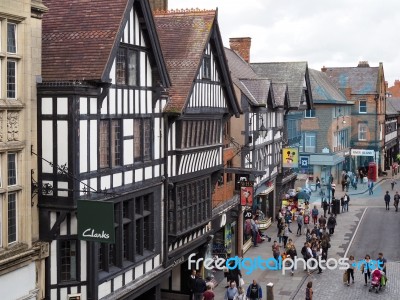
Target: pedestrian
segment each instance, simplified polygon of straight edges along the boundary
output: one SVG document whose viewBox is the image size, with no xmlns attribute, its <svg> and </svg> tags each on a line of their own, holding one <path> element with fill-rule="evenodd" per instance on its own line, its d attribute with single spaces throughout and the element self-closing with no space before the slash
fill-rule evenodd
<svg viewBox="0 0 400 300">
<path fill-rule="evenodd" d="M 292 214 L 289 209 L 286 211 L 285 218 L 285 222 L 287 225 L 289 232 L 292 233 L 291 228 L 290 230 L 290 225 L 292 222 Z"/>
<path fill-rule="evenodd" d="M 324 217 L 326 218 L 326 213 L 328 209 L 329 205 L 326 200 L 325 198 L 322 204 L 323 209 L 324 213 Z"/>
<path fill-rule="evenodd" d="M 321 188 L 321 185 L 319 177 L 317 175 L 316 180 L 316 191 L 319 189 L 317 188 Z"/>
<path fill-rule="evenodd" d="M 336 224 L 336 219 L 333 215 L 332 213 L 331 215 L 328 219 L 327 225 L 329 232 L 330 235 L 334 234 L 334 230 L 337 223 Z"/>
<path fill-rule="evenodd" d="M 395 211 L 398 212 L 398 207 L 400 198 L 400 194 L 399 196 L 398 192 L 397 190 L 394 196 L 394 201 Z"/>
<path fill-rule="evenodd" d="M 335 196 L 336 185 L 333 183 L 331 185 L 331 190 L 332 198 L 336 197 Z"/>
<path fill-rule="evenodd" d="M 365 257 L 364 262 L 361 266 L 361 273 L 364 274 L 365 283 L 364 286 L 367 286 L 368 280 L 367 282 L 367 278 L 369 281 L 371 278 L 370 260 L 370 255 L 367 254 Z"/>
<path fill-rule="evenodd" d="M 347 286 L 351 285 L 350 284 L 350 277 L 352 278 L 352 282 L 354 285 L 354 273 L 355 263 L 354 256 L 351 255 L 349 258 L 348 264 L 350 265 L 348 269 L 347 270 Z"/>
<path fill-rule="evenodd" d="M 252 236 L 254 247 L 258 247 L 257 243 L 258 237 L 258 226 L 255 219 L 256 219 L 256 215 L 253 215 L 253 218 L 251 220 L 251 224 Z"/>
<path fill-rule="evenodd" d="M 308 212 L 307 214 L 305 209 L 304 214 L 303 220 L 305 231 L 306 233 L 309 228 L 308 226 L 310 221 L 310 216 Z"/>
<path fill-rule="evenodd" d="M 247 290 L 247 292 L 246 294 L 248 299 L 253 300 L 261 300 L 262 298 L 262 289 L 260 285 L 253 279 L 253 280 L 252 284 L 250 284 Z"/>
<path fill-rule="evenodd" d="M 344 205 L 345 201 L 344 203 L 344 197 L 342 197 L 340 198 L 341 210 L 342 214 L 343 213 L 345 209 L 345 203 Z"/>
<path fill-rule="evenodd" d="M 228 277 L 230 282 L 234 282 L 233 281 L 236 283 L 236 287 L 239 287 L 239 278 L 242 277 L 242 276 L 239 265 L 241 264 L 238 264 L 234 261 L 230 261 L 229 266 L 229 273 Z"/>
<path fill-rule="evenodd" d="M 234 281 L 233 280 L 230 284 L 230 287 L 226 290 L 224 299 L 227 300 L 234 300 L 235 296 L 238 294 L 238 290 Z"/>
<path fill-rule="evenodd" d="M 193 269 L 190 276 L 189 281 L 190 300 L 193 300 L 194 298 L 194 290 L 196 279 L 197 279 L 196 274 L 197 273 L 196 270 Z"/>
<path fill-rule="evenodd" d="M 395 180 L 393 178 L 391 181 L 391 188 L 393 192 L 394 186 L 396 184 L 397 184 Z"/>
<path fill-rule="evenodd" d="M 302 235 L 302 234 L 303 218 L 302 213 L 299 213 L 298 217 L 297 215 L 297 225 L 298 223 L 297 235 Z"/>
<path fill-rule="evenodd" d="M 386 271 L 387 273 L 386 268 L 387 261 L 384 257 L 382 252 L 381 251 L 378 255 L 378 259 L 377 260 L 378 264 L 378 268 L 384 272 L 385 274 L 385 276 L 387 276 Z"/>
<path fill-rule="evenodd" d="M 197 300 L 201 300 L 203 296 L 203 294 L 206 290 L 206 283 L 204 279 L 202 277 L 199 271 L 196 274 L 196 279 L 193 290 L 194 294 L 194 299 Z"/>
<path fill-rule="evenodd" d="M 345 192 L 343 199 L 344 197 L 344 203 L 345 211 L 348 212 L 348 208 L 350 199 L 350 196 L 346 193 Z"/>
<path fill-rule="evenodd" d="M 286 246 L 289 236 L 289 230 L 291 229 L 289 229 L 287 224 L 284 225 L 283 237 L 283 241 L 284 245 L 283 243 L 284 248 L 286 248 Z"/>
<path fill-rule="evenodd" d="M 312 285 L 312 281 L 309 281 L 307 284 L 306 292 L 306 296 L 305 299 L 308 300 L 312 300 L 313 298 L 313 292 Z"/>
<path fill-rule="evenodd" d="M 247 297 L 244 291 L 244 289 L 241 285 L 238 289 L 238 293 L 234 298 L 234 300 L 246 300 Z"/>
<path fill-rule="evenodd" d="M 389 206 L 391 198 L 390 199 L 389 191 L 386 191 L 386 193 L 384 197 L 385 204 L 386 206 L 386 210 L 389 210 Z"/>
<path fill-rule="evenodd" d="M 321 240 L 321 243 L 322 255 L 321 255 L 323 260 L 326 260 L 328 256 L 328 249 L 331 247 L 329 235 L 324 235 Z"/>
<path fill-rule="evenodd" d="M 314 224 L 318 223 L 317 222 L 319 212 L 316 206 L 316 204 L 312 210 L 312 215 Z"/>
<path fill-rule="evenodd" d="M 371 179 L 368 183 L 368 185 L 369 195 L 373 195 L 373 190 L 374 184 L 372 180 Z"/>
<path fill-rule="evenodd" d="M 280 246 L 277 242 L 276 239 L 273 243 L 272 247 L 273 257 L 276 259 L 277 263 L 280 255 Z"/>
<path fill-rule="evenodd" d="M 282 245 L 284 232 L 284 222 L 283 220 L 278 223 L 278 230 L 277 234 L 278 240 L 280 245 Z"/>
<path fill-rule="evenodd" d="M 326 219 L 322 214 L 318 220 L 319 226 L 318 232 L 318 236 L 319 238 L 321 237 L 323 232 L 326 227 Z"/>
<path fill-rule="evenodd" d="M 297 257 L 297 253 L 295 245 L 291 239 L 290 238 L 286 248 L 286 252 L 291 259 L 293 260 Z M 291 273 L 292 277 L 294 274 L 294 264 L 292 264 L 292 268 Z"/>
<path fill-rule="evenodd" d="M 203 296 L 202 300 L 214 300 L 215 295 L 213 291 L 212 292 L 212 287 L 209 285 L 208 285 L 206 290 L 203 294 Z"/>
</svg>

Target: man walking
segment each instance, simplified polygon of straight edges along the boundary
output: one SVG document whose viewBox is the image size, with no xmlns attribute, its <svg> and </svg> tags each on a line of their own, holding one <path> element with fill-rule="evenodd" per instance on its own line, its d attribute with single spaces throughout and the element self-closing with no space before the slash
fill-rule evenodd
<svg viewBox="0 0 400 300">
<path fill-rule="evenodd" d="M 396 182 L 393 178 L 391 182 L 391 188 L 393 192 L 394 186 L 396 183 Z"/>
<path fill-rule="evenodd" d="M 389 206 L 391 198 L 389 194 L 389 191 L 386 191 L 386 193 L 384 197 L 385 204 L 386 206 L 386 210 L 389 210 Z"/>
<path fill-rule="evenodd" d="M 303 218 L 303 217 L 301 213 L 297 216 L 297 225 L 298 223 L 297 235 L 302 235 Z"/>
<path fill-rule="evenodd" d="M 330 235 L 334 234 L 334 230 L 336 225 L 336 220 L 332 213 L 328 220 L 327 224 L 328 230 L 329 228 L 329 233 Z"/>
<path fill-rule="evenodd" d="M 394 196 L 394 201 L 395 211 L 398 212 L 398 208 L 400 197 L 400 196 L 396 190 L 396 192 Z"/>
<path fill-rule="evenodd" d="M 253 300 L 257 300 L 262 299 L 262 289 L 260 285 L 253 279 L 253 280 L 252 284 L 249 285 L 246 295 L 248 299 Z"/>
<path fill-rule="evenodd" d="M 322 204 L 323 209 L 324 213 L 324 217 L 326 218 L 326 213 L 328 209 L 328 205 L 329 206 L 326 200 L 325 198 Z"/>
</svg>

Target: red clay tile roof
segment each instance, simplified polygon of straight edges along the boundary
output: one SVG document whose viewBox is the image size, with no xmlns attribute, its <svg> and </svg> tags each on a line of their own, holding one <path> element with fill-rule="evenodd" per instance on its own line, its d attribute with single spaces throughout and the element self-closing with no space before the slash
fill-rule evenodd
<svg viewBox="0 0 400 300">
<path fill-rule="evenodd" d="M 119 31 L 127 5 L 130 1 L 122 0 L 98 0 L 94 1 L 86 0 L 70 0 L 66 1 L 56 0 L 43 0 L 43 3 L 50 9 L 43 17 L 43 33 L 42 40 L 43 44 L 42 57 L 42 75 L 44 81 L 96 80 L 103 80 L 104 72 Z"/>
<path fill-rule="evenodd" d="M 164 57 L 171 80 L 172 85 L 169 92 L 170 99 L 164 111 L 181 113 L 191 92 L 193 84 L 200 66 L 205 48 L 209 40 L 217 14 L 215 10 L 176 10 L 174 11 L 158 11 L 154 12 L 154 18 Z"/>
</svg>

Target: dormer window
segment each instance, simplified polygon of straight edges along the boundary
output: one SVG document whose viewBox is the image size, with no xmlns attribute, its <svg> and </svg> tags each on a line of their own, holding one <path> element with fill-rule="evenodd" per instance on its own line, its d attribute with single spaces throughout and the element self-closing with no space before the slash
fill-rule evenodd
<svg viewBox="0 0 400 300">
<path fill-rule="evenodd" d="M 211 79 L 211 59 L 210 55 L 205 55 L 203 59 L 202 67 L 203 73 L 202 75 L 203 79 Z"/>
</svg>

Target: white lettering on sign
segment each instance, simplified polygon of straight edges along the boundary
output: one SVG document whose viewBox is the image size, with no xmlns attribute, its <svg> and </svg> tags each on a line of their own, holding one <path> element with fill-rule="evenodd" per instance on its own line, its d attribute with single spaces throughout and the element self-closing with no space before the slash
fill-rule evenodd
<svg viewBox="0 0 400 300">
<path fill-rule="evenodd" d="M 354 156 L 373 156 L 375 155 L 375 151 L 374 150 L 360 149 L 351 149 L 351 155 Z"/>
<path fill-rule="evenodd" d="M 85 237 L 90 237 L 104 239 L 109 239 L 110 235 L 104 232 L 104 230 L 103 229 L 102 233 L 96 233 L 94 229 L 89 228 L 85 230 L 82 235 Z"/>
<path fill-rule="evenodd" d="M 225 212 L 223 215 L 222 213 L 220 227 L 224 227 L 226 224 L 226 218 L 227 220 L 226 215 Z"/>
</svg>

